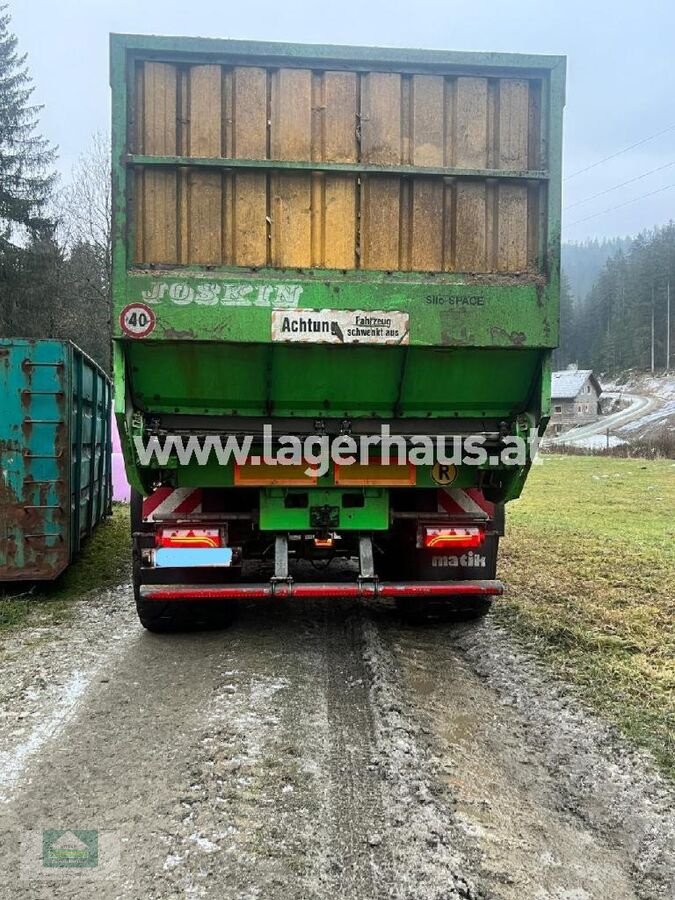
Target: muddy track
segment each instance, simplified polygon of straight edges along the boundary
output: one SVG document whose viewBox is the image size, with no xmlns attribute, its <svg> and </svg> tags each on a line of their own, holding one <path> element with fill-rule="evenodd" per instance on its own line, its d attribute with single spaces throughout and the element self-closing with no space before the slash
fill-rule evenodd
<svg viewBox="0 0 675 900">
<path fill-rule="evenodd" d="M 219 898 L 399 900 L 526 900 L 673 899 L 673 794 L 646 758 L 627 749 L 617 736 L 584 713 L 493 625 L 406 628 L 390 606 L 316 603 L 245 607 L 229 631 L 166 637 L 151 636 L 137 627 L 127 587 L 80 605 L 72 621 L 59 627 L 47 626 L 5 638 L 1 648 L 0 810 L 4 858 L 0 898 Z M 109 860 L 98 881 L 45 871 L 38 858 L 42 828 L 98 829 L 101 854 Z"/>
</svg>

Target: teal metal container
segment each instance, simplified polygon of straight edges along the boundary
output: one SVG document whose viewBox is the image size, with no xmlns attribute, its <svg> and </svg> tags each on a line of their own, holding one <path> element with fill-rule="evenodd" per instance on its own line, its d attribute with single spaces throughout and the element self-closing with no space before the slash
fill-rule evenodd
<svg viewBox="0 0 675 900">
<path fill-rule="evenodd" d="M 102 370 L 73 343 L 54 340 L 8 339 L 0 339 L 0 581 L 52 580 L 65 570 L 100 520 L 111 512 L 111 383 Z"/>
</svg>

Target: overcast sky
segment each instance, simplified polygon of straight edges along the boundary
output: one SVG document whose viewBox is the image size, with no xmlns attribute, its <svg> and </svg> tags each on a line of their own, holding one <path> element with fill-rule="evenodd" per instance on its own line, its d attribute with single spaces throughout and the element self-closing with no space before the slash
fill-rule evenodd
<svg viewBox="0 0 675 900">
<path fill-rule="evenodd" d="M 632 234 L 675 217 L 675 128 L 575 178 L 572 173 L 675 124 L 675 4 L 670 0 L 613 0 L 431 0 L 372 2 L 368 0 L 338 0 L 310 3 L 305 0 L 247 0 L 237 3 L 214 0 L 9 0 L 14 29 L 29 60 L 37 102 L 45 104 L 41 121 L 42 132 L 59 147 L 61 172 L 67 180 L 76 160 L 95 131 L 109 129 L 108 35 L 111 31 L 308 42 L 471 50 L 512 51 L 564 54 L 568 57 L 565 159 L 564 237 L 568 239 Z M 586 202 L 587 198 L 660 167 L 660 171 Z M 596 214 L 625 203 L 622 207 L 601 215 Z"/>
</svg>

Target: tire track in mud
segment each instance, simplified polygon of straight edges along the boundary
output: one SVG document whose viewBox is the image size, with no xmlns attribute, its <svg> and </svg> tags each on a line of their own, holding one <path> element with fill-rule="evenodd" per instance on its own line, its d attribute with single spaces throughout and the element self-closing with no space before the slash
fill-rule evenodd
<svg viewBox="0 0 675 900">
<path fill-rule="evenodd" d="M 655 832 L 671 823 L 664 810 L 665 794 L 650 793 L 619 753 L 611 754 L 591 726 L 560 700 L 564 689 L 534 672 L 493 625 L 407 629 L 387 605 L 309 602 L 245 606 L 232 630 L 160 638 L 128 629 L 127 612 L 108 616 L 82 607 L 82 636 L 63 642 L 59 672 L 75 671 L 91 654 L 88 639 L 101 648 L 122 622 L 117 651 L 102 657 L 96 683 L 80 699 L 70 719 L 35 750 L 12 801 L 3 806 L 5 869 L 0 898 L 90 900 L 92 887 L 66 881 L 37 893 L 30 884 L 16 884 L 19 830 L 31 827 L 93 827 L 118 833 L 123 859 L 116 881 L 96 883 L 95 896 L 107 900 L 214 898 L 218 900 L 489 900 L 669 900 L 667 838 Z M 15 699 L 5 698 L 8 721 L 19 711 L 30 666 L 15 656 L 5 671 L 6 682 L 23 686 Z M 640 815 L 626 816 L 625 835 L 616 821 L 628 797 Z M 561 722 L 561 741 L 551 741 L 557 717 Z M 618 795 L 622 803 L 614 813 L 608 807 Z M 600 777 L 602 765 L 611 767 L 604 782 Z M 40 719 L 38 703 L 30 714 Z"/>
<path fill-rule="evenodd" d="M 672 789 L 655 770 L 647 755 L 631 749 L 614 732 L 584 712 L 564 688 L 520 651 L 489 619 L 477 625 L 403 629 L 386 618 L 378 617 L 380 638 L 394 657 L 414 716 L 431 733 L 442 779 L 451 790 L 460 821 L 476 839 L 482 855 L 479 882 L 488 885 L 490 896 L 512 900 L 527 896 L 542 900 L 563 898 L 671 900 L 675 895 L 675 809 Z"/>
</svg>

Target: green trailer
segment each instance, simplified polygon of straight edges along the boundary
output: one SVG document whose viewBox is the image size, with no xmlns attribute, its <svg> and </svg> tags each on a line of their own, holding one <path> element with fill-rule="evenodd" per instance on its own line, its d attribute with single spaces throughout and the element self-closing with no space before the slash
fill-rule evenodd
<svg viewBox="0 0 675 900">
<path fill-rule="evenodd" d="M 114 351 L 116 408 L 129 479 L 134 489 L 134 568 L 137 603 L 144 625 L 159 629 L 197 619 L 211 601 L 247 597 L 334 595 L 334 585 L 300 582 L 289 575 L 288 557 L 356 556 L 360 574 L 340 594 L 422 599 L 462 597 L 469 610 L 482 611 L 501 588 L 494 571 L 504 503 L 520 495 L 531 462 L 533 441 L 544 432 L 550 411 L 550 358 L 558 339 L 561 160 L 565 59 L 551 56 L 428 51 L 115 35 L 111 39 L 114 241 Z M 336 441 L 378 434 L 384 426 L 409 449 L 418 437 L 479 440 L 487 450 L 480 465 L 427 457 L 414 463 L 375 456 L 352 466 L 335 462 L 309 477 L 305 465 L 278 465 L 279 437 Z M 239 459 L 185 457 L 176 441 L 252 440 Z M 268 581 L 247 582 L 244 563 L 269 557 L 274 572 Z M 527 448 L 514 463 L 503 451 L 515 438 Z M 172 452 L 148 456 L 147 447 L 160 445 Z"/>
<path fill-rule="evenodd" d="M 111 432 L 112 392 L 110 380 L 96 364 L 72 343 L 56 340 L 0 339 L 0 582 L 52 580 L 64 571 L 102 518 L 110 514 L 112 498 L 111 467 Z"/>
</svg>

